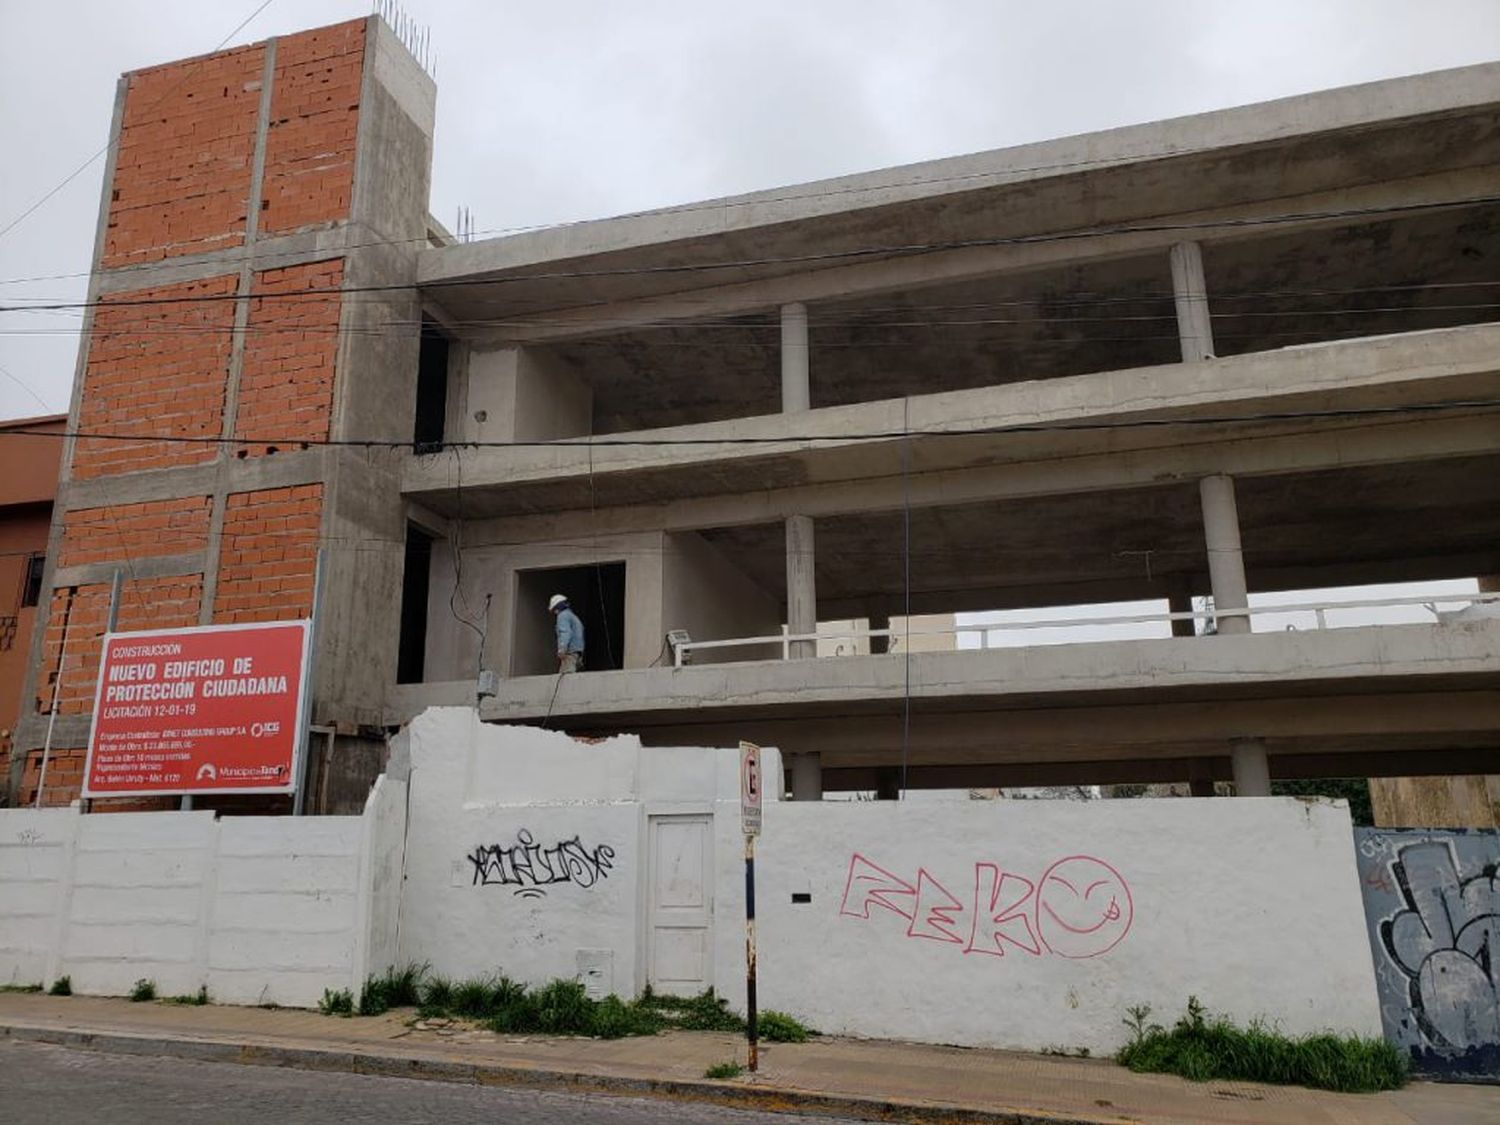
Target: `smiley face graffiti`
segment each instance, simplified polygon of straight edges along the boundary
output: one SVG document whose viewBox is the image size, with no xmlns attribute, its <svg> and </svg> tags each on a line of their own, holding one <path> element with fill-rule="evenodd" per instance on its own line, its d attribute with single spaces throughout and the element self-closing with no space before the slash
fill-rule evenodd
<svg viewBox="0 0 1500 1125">
<path fill-rule="evenodd" d="M 1053 953 L 1066 958 L 1087 958 L 1097 956 L 1111 949 L 1124 938 L 1133 921 L 1133 903 L 1128 885 L 1116 870 L 1096 857 L 1072 856 L 1057 861 L 1045 873 L 1039 883 L 1036 896 L 1037 933 Z"/>
</svg>

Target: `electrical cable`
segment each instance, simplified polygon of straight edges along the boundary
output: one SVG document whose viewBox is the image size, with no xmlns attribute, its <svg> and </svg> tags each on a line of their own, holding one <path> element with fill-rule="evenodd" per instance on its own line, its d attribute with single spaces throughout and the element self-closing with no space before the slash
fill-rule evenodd
<svg viewBox="0 0 1500 1125">
<path fill-rule="evenodd" d="M 914 437 L 949 438 L 1044 433 L 1104 431 L 1343 419 L 1424 414 L 1457 410 L 1487 410 L 1500 407 L 1500 397 L 1310 410 L 1269 411 L 1235 415 L 1202 415 L 1169 418 L 1153 417 L 1091 421 L 1016 423 L 974 427 L 961 426 L 905 432 L 898 430 L 872 431 L 835 434 L 733 435 L 710 437 L 591 437 L 587 439 L 507 440 L 468 439 L 433 443 L 441 451 L 541 448 L 558 449 L 585 444 L 591 456 L 594 446 L 629 448 L 786 445 L 837 446 L 874 441 L 902 442 Z M 0 429 L 0 437 L 28 437 L 148 443 L 246 446 L 269 445 L 379 449 L 407 449 L 412 442 L 386 439 L 280 438 L 267 436 L 241 437 L 147 434 L 100 430 L 70 429 L 55 431 L 19 427 Z"/>
<path fill-rule="evenodd" d="M 114 146 L 118 141 L 113 138 L 101 148 L 0 230 L 0 238 L 2 238 L 40 208 Z M 212 54 L 222 49 L 225 44 L 242 30 L 275 0 L 264 0 L 253 11 L 232 30 L 208 53 Z M 182 76 L 157 99 L 148 109 L 154 109 L 188 79 L 188 73 L 186 69 Z"/>
<path fill-rule="evenodd" d="M 342 293 L 437 292 L 465 287 L 500 287 L 528 282 L 673 275 L 746 269 L 763 266 L 801 265 L 869 258 L 918 256 L 941 251 L 1064 242 L 1123 234 L 1166 233 L 1249 228 L 1340 219 L 1416 213 L 1500 203 L 1500 194 L 1376 207 L 1335 209 L 1215 220 L 1104 225 L 1059 232 L 853 248 L 792 255 L 663 265 L 534 272 L 500 277 L 436 279 L 421 283 L 395 283 L 344 287 L 339 289 L 292 289 L 250 295 L 262 301 Z M 22 306 L 0 305 L 0 313 L 25 308 L 47 311 L 96 308 L 107 304 L 116 307 L 174 304 L 199 304 L 243 300 L 243 295 L 226 293 L 147 298 L 113 298 Z"/>
</svg>

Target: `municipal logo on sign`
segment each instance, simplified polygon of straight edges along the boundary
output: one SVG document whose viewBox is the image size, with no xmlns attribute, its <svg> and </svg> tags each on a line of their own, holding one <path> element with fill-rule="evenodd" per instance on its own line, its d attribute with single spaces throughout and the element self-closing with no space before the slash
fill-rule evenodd
<svg viewBox="0 0 1500 1125">
<path fill-rule="evenodd" d="M 742 823 L 744 835 L 757 835 L 761 832 L 762 780 L 760 768 L 760 747 L 742 740 L 740 744 L 741 758 L 740 778 L 741 782 Z"/>
</svg>

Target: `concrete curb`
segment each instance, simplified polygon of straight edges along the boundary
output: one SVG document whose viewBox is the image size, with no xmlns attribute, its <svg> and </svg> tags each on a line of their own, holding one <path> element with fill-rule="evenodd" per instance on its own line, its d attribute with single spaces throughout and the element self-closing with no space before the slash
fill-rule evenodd
<svg viewBox="0 0 1500 1125">
<path fill-rule="evenodd" d="M 119 1054 L 153 1056 L 480 1085 L 666 1099 L 769 1112 L 842 1117 L 917 1125 L 1120 1125 L 1134 1119 L 1118 1117 L 1082 1117 L 1019 1109 L 994 1110 L 917 1101 L 821 1093 L 729 1081 L 657 1079 L 536 1068 L 516 1065 L 459 1062 L 339 1048 L 289 1047 L 229 1040 L 175 1038 L 19 1024 L 0 1024 L 0 1038 Z"/>
</svg>

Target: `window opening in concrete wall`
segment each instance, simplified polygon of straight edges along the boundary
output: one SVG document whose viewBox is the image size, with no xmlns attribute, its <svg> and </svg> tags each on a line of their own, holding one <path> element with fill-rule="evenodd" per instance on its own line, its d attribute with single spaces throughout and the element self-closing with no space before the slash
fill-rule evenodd
<svg viewBox="0 0 1500 1125">
<path fill-rule="evenodd" d="M 398 652 L 398 683 L 418 683 L 424 680 L 428 609 L 433 537 L 409 523 L 406 535 Z"/>
<path fill-rule="evenodd" d="M 554 593 L 564 595 L 584 625 L 586 648 L 584 662 L 586 671 L 623 668 L 626 563 L 619 561 L 564 567 L 517 572 L 512 668 L 515 675 L 543 675 L 557 672 L 554 619 L 547 606 Z"/>
<path fill-rule="evenodd" d="M 45 556 L 41 554 L 33 554 L 27 560 L 20 603 L 22 607 L 33 607 L 39 604 L 45 560 Z"/>
<path fill-rule="evenodd" d="M 440 451 L 444 440 L 448 384 L 449 342 L 436 325 L 424 320 L 421 333 L 413 439 L 414 453 L 428 453 Z"/>
</svg>

